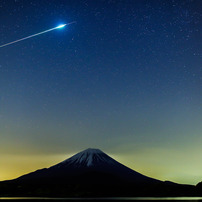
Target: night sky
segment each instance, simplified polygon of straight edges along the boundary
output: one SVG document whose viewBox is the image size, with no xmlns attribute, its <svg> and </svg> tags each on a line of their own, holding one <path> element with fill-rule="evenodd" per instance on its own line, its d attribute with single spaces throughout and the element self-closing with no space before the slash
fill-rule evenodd
<svg viewBox="0 0 202 202">
<path fill-rule="evenodd" d="M 202 163 L 201 159 L 202 149 L 202 101 L 201 30 L 202 24 L 201 17 L 202 9 L 201 0 L 71 0 L 0 0 L 0 45 L 55 27 L 61 24 L 76 21 L 76 23 L 20 42 L 12 45 L 0 48 L 0 180 L 10 179 L 43 167 L 48 167 L 61 161 L 80 151 L 90 147 L 100 149 L 127 166 L 145 175 L 163 180 L 170 180 L 181 183 L 188 183 L 195 184 L 202 180 Z"/>
</svg>

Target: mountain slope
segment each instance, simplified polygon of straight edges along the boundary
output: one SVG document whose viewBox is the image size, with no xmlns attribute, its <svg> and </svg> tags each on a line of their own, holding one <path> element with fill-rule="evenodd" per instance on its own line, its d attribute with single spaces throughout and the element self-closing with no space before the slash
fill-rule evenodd
<svg viewBox="0 0 202 202">
<path fill-rule="evenodd" d="M 118 162 L 100 150 L 98 149 L 88 149 L 76 154 L 70 158 L 49 168 L 45 168 L 22 176 L 16 179 L 4 182 L 0 182 L 0 196 L 41 196 L 74 197 L 85 197 L 128 196 L 192 196 L 196 195 L 196 190 L 194 186 L 188 185 L 182 185 L 170 182 L 163 182 L 143 175 L 129 168 Z"/>
<path fill-rule="evenodd" d="M 48 180 L 48 181 L 52 180 L 56 180 L 61 182 L 67 180 L 72 183 L 76 182 L 83 183 L 99 184 L 102 183 L 114 184 L 118 182 L 118 181 L 128 183 L 139 183 L 137 184 L 146 183 L 156 183 L 160 181 L 147 177 L 123 165 L 112 158 L 100 150 L 98 149 L 88 149 L 79 153 L 64 161 L 49 168 L 36 171 L 20 177 L 17 179 L 21 181 L 24 180 Z"/>
</svg>

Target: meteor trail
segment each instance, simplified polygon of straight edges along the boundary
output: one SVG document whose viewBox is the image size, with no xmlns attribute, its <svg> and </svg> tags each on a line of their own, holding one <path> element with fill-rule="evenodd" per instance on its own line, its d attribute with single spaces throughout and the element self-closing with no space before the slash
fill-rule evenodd
<svg viewBox="0 0 202 202">
<path fill-rule="evenodd" d="M 40 35 L 54 30 L 56 29 L 60 29 L 65 27 L 66 26 L 77 22 L 74 22 L 76 21 L 65 24 L 62 24 L 56 27 L 43 31 L 29 36 L 25 37 L 21 39 L 16 40 L 12 42 L 7 43 L 2 45 L 0 45 L 0 48 L 13 44 L 27 39 Z"/>
</svg>

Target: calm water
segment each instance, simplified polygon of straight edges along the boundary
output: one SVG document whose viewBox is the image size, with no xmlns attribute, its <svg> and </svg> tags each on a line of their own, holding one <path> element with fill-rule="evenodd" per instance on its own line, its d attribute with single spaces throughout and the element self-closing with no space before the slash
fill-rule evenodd
<svg viewBox="0 0 202 202">
<path fill-rule="evenodd" d="M 156 198 L 150 197 L 151 198 L 139 197 L 120 197 L 102 198 L 55 198 L 37 197 L 0 197 L 0 201 L 26 201 L 24 200 L 35 201 L 39 200 L 58 201 L 93 201 L 97 200 L 98 201 L 202 201 L 202 197 L 160 197 Z"/>
</svg>

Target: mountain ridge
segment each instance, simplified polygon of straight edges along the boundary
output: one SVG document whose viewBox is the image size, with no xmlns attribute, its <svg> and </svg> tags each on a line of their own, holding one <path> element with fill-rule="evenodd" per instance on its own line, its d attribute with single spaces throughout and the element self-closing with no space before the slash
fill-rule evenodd
<svg viewBox="0 0 202 202">
<path fill-rule="evenodd" d="M 197 190 L 201 190 L 201 186 L 196 187 L 191 185 L 183 185 L 171 182 L 165 182 L 155 179 L 149 177 L 135 171 L 120 163 L 106 154 L 102 150 L 91 148 L 85 150 L 78 153 L 63 161 L 48 168 L 41 169 L 21 176 L 18 178 L 0 183 L 0 196 L 36 196 L 79 197 L 83 196 L 87 197 L 124 196 L 193 196 L 197 195 Z"/>
<path fill-rule="evenodd" d="M 126 183 L 155 183 L 161 181 L 146 176 L 139 173 L 131 169 L 115 160 L 100 150 L 96 149 L 89 148 L 76 154 L 69 158 L 57 164 L 50 167 L 35 171 L 19 177 L 17 180 L 24 180 L 31 179 L 35 180 L 40 179 L 40 180 L 53 179 L 57 179 L 57 178 L 61 181 L 68 179 L 70 182 L 76 179 L 82 183 L 78 176 L 83 176 L 90 173 L 100 173 L 101 175 L 105 174 L 109 176 L 113 176 L 114 181 L 120 180 Z M 89 182 L 92 183 L 97 184 L 96 178 L 92 178 Z M 99 181 L 105 181 L 104 178 Z M 112 183 L 114 182 L 109 182 Z"/>
</svg>

